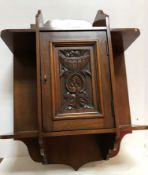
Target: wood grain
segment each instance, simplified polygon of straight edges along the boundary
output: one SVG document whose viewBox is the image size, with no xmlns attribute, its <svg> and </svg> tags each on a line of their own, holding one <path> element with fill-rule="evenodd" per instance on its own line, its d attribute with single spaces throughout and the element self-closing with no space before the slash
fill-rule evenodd
<svg viewBox="0 0 148 175">
<path fill-rule="evenodd" d="M 36 18 L 36 24 L 33 24 L 31 29 L 6 29 L 1 32 L 1 36 L 3 40 L 14 55 L 14 133 L 0 136 L 0 139 L 13 139 L 21 141 L 25 143 L 28 149 L 30 155 L 33 160 L 44 164 L 53 163 L 63 163 L 71 166 L 76 170 L 85 163 L 92 161 L 105 160 L 116 155 L 119 151 L 121 141 L 124 135 L 132 132 L 132 130 L 139 130 L 148 129 L 148 126 L 132 126 L 129 106 L 126 73 L 125 67 L 124 52 L 140 34 L 139 30 L 134 28 L 128 29 L 110 29 L 108 16 L 102 11 L 98 11 L 93 25 L 97 27 L 92 27 L 84 29 L 51 30 L 43 20 L 41 11 L 38 11 Z"/>
</svg>

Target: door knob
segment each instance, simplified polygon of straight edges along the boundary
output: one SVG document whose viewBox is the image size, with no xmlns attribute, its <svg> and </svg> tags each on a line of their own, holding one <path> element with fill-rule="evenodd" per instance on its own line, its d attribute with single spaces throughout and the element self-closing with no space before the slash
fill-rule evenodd
<svg viewBox="0 0 148 175">
<path fill-rule="evenodd" d="M 47 80 L 47 75 L 45 73 L 43 77 L 44 81 L 45 83 Z"/>
</svg>

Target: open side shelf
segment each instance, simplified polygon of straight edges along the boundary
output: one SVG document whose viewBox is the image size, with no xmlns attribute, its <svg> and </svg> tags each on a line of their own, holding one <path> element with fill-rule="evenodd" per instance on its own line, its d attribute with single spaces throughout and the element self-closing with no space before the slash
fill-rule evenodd
<svg viewBox="0 0 148 175">
<path fill-rule="evenodd" d="M 124 52 L 136 39 L 140 34 L 140 32 L 138 28 L 111 28 L 110 31 L 111 31 L 111 35 L 113 48 L 116 48 L 116 51 L 120 53 L 120 52 Z M 22 35 L 26 35 L 26 38 L 24 39 L 28 40 L 29 35 L 31 35 L 35 37 L 35 29 L 6 29 L 2 31 L 1 32 L 1 36 L 4 41 L 9 48 L 12 52 L 12 53 L 16 52 L 16 51 L 13 45 L 14 40 L 16 37 L 17 34 L 18 38 Z M 19 49 L 25 49 L 25 43 L 21 43 L 21 48 Z M 58 30 L 59 32 L 66 31 L 67 30 Z M 99 26 L 98 28 L 95 30 L 99 30 Z M 57 30 L 55 30 L 54 31 L 56 31 L 58 31 Z M 48 31 L 53 31 L 51 30 Z"/>
<path fill-rule="evenodd" d="M 51 137 L 64 136 L 81 135 L 99 134 L 112 133 L 116 133 L 116 128 L 110 128 L 112 129 L 107 129 L 91 130 L 84 130 L 68 131 L 60 131 L 47 133 L 43 132 L 43 137 Z M 15 134 L 12 133 L 8 134 L 0 135 L 0 139 L 11 139 L 28 138 L 34 138 L 38 137 L 38 131 L 26 131 L 22 132 L 24 131 L 20 132 L 16 132 Z M 124 126 L 120 126 L 120 130 L 121 132 L 130 131 L 147 130 L 148 130 L 148 125 L 133 125 L 129 126 L 123 125 Z"/>
<path fill-rule="evenodd" d="M 131 129 L 132 131 L 139 130 L 148 130 L 148 125 L 133 125 L 129 126 L 121 126 L 121 128 L 120 126 L 121 130 Z"/>
</svg>

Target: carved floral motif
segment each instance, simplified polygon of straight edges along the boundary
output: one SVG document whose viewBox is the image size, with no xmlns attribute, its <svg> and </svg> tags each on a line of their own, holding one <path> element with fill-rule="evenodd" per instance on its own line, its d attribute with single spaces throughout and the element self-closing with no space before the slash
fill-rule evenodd
<svg viewBox="0 0 148 175">
<path fill-rule="evenodd" d="M 90 98 L 89 100 L 89 95 L 91 94 L 88 94 L 87 89 L 88 84 L 86 84 L 86 79 L 91 77 L 90 68 L 89 69 L 90 51 L 87 49 L 67 49 L 63 50 L 59 50 L 58 55 L 59 53 L 60 67 L 60 76 L 64 83 L 64 89 L 61 91 L 64 91 L 63 97 L 64 99 L 64 110 L 78 109 L 85 108 L 87 109 L 92 108 L 92 104 Z M 64 90 L 65 88 L 65 92 Z"/>
</svg>

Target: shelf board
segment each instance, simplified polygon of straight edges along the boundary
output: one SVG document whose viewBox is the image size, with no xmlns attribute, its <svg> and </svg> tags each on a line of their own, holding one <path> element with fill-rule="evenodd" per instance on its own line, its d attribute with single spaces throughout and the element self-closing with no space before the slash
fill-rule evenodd
<svg viewBox="0 0 148 175">
<path fill-rule="evenodd" d="M 140 34 L 140 33 L 139 29 L 135 28 L 112 28 L 111 30 L 111 34 L 113 50 L 115 47 L 117 52 L 122 52 L 128 48 L 136 39 Z M 4 41 L 9 48 L 13 53 L 15 52 L 15 48 L 13 47 L 14 39 L 16 40 L 20 38 L 18 37 L 21 37 L 26 40 L 26 43 L 29 43 L 30 35 L 33 35 L 35 38 L 35 29 L 6 29 L 1 31 L 1 36 Z M 23 42 L 19 42 L 21 48 L 25 47 L 25 45 L 23 45 L 24 41 Z M 56 31 L 56 30 L 49 30 L 49 32 Z M 94 28 L 94 30 L 99 30 L 99 27 L 98 29 Z M 59 31 L 67 31 L 65 30 L 57 30 Z M 73 31 L 80 31 L 78 30 L 70 30 Z M 83 29 L 84 31 L 86 30 L 84 29 Z M 93 28 L 92 29 L 93 31 Z M 101 31 L 101 28 L 100 29 Z"/>
<path fill-rule="evenodd" d="M 115 133 L 116 131 L 116 129 L 114 128 L 110 128 L 112 129 L 105 129 L 89 130 L 81 130 L 65 131 L 49 132 L 47 133 L 43 132 L 42 135 L 43 133 L 43 137 L 48 137 L 63 136 L 70 135 L 68 136 L 73 135 L 80 135 L 95 134 L 111 133 Z M 10 139 L 15 138 L 13 139 L 24 138 L 29 138 L 38 137 L 38 131 L 24 131 L 20 132 L 17 132 L 13 134 L 9 134 L 3 135 L 0 136 L 0 139 Z"/>
<path fill-rule="evenodd" d="M 81 130 L 67 131 L 59 131 L 57 132 L 43 133 L 44 138 L 45 137 L 50 137 L 61 136 L 65 136 L 70 135 L 68 136 L 73 135 L 81 135 L 96 134 L 111 133 L 115 133 L 116 131 L 116 129 L 114 128 L 110 128 L 112 129 L 98 129 L 94 130 L 96 129 L 92 130 Z"/>
<path fill-rule="evenodd" d="M 38 131 L 20 131 L 22 132 L 17 132 L 9 134 L 1 135 L 0 134 L 0 139 L 10 139 L 25 138 L 31 138 L 39 136 L 38 135 Z"/>
<path fill-rule="evenodd" d="M 57 131 L 45 133 L 46 132 L 41 133 L 43 134 L 43 137 L 51 137 L 64 136 L 81 135 L 99 134 L 116 133 L 116 128 L 110 128 L 106 129 L 86 130 L 81 130 L 65 131 Z M 22 132 L 17 132 L 13 134 L 9 134 L 3 135 L 0 136 L 0 139 L 10 139 L 15 138 L 13 139 L 26 138 L 33 138 L 38 137 L 38 131 L 20 131 Z M 126 131 L 143 130 L 148 130 L 148 125 L 123 125 L 121 126 L 120 127 L 120 131 Z"/>
<path fill-rule="evenodd" d="M 115 51 L 119 53 L 125 51 L 136 39 L 140 34 L 140 32 L 138 28 L 121 28 L 117 29 L 113 28 L 115 29 L 111 29 L 111 34 L 112 44 L 113 50 L 117 50 Z"/>
<path fill-rule="evenodd" d="M 121 130 L 125 130 L 129 129 L 134 131 L 135 130 L 148 130 L 148 125 L 132 125 L 130 126 L 124 125 L 120 127 Z"/>
</svg>

